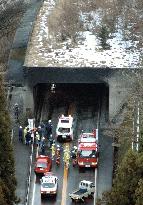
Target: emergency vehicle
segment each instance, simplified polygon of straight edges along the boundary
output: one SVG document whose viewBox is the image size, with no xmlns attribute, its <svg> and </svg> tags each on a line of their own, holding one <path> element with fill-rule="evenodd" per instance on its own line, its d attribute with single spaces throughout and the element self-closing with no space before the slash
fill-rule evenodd
<svg viewBox="0 0 143 205">
<path fill-rule="evenodd" d="M 84 167 L 91 167 L 96 168 L 98 164 L 98 157 L 99 153 L 98 146 L 98 131 L 96 128 L 96 132 L 90 133 L 82 133 L 78 141 L 78 153 L 77 157 L 78 163 L 79 168 Z"/>
<path fill-rule="evenodd" d="M 59 117 L 59 119 L 56 130 L 56 136 L 58 141 L 65 140 L 73 140 L 73 117 L 71 115 L 67 116 L 61 115 L 63 116 Z"/>
<path fill-rule="evenodd" d="M 50 172 L 52 165 L 52 161 L 50 157 L 43 155 L 39 155 L 41 156 L 36 157 L 36 161 L 34 170 L 35 174 L 39 175 L 37 174 L 43 174 L 47 172 Z"/>
<path fill-rule="evenodd" d="M 48 195 L 56 196 L 58 187 L 58 178 L 54 175 L 52 174 L 54 173 L 48 172 L 49 173 L 45 173 L 45 177 L 44 175 L 40 181 L 41 181 L 40 193 L 41 191 L 41 198 L 44 196 L 50 196 Z"/>
</svg>

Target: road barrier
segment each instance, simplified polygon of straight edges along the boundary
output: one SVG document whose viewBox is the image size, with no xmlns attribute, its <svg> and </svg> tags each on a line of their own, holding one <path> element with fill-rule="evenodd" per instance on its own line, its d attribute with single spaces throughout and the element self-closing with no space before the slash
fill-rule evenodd
<svg viewBox="0 0 143 205">
<path fill-rule="evenodd" d="M 31 154 L 29 160 L 30 158 L 29 163 L 29 170 L 28 175 L 27 186 L 26 191 L 27 189 L 26 194 L 25 201 L 25 205 L 28 205 L 29 203 L 29 196 L 30 192 L 31 180 L 32 166 L 33 156 L 33 152 L 34 148 L 33 150 L 34 145 L 32 143 L 31 148 Z"/>
</svg>

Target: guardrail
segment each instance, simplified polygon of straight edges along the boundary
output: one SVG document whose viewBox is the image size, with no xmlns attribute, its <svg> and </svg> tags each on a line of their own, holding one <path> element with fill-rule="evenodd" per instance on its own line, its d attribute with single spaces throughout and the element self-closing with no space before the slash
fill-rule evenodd
<svg viewBox="0 0 143 205">
<path fill-rule="evenodd" d="M 25 205 L 28 205 L 29 203 L 30 192 L 31 180 L 32 168 L 33 154 L 34 150 L 34 146 L 35 145 L 31 144 L 31 153 L 29 159 L 29 169 L 28 174 L 27 185 L 26 190 L 25 201 Z"/>
</svg>

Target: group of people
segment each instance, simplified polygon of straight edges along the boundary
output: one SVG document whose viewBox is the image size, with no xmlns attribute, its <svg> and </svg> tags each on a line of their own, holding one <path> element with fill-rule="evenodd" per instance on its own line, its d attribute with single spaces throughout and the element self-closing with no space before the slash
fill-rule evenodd
<svg viewBox="0 0 143 205">
<path fill-rule="evenodd" d="M 61 157 L 61 151 L 63 151 L 63 161 L 66 168 L 69 168 L 70 160 L 72 160 L 72 163 L 74 167 L 77 163 L 77 159 L 78 149 L 76 146 L 73 146 L 72 150 L 70 152 L 70 149 L 68 145 L 63 148 L 59 145 L 57 144 L 56 146 L 55 142 L 54 142 L 51 147 L 51 155 L 53 162 L 55 159 L 55 161 L 58 166 L 60 165 Z"/>
<path fill-rule="evenodd" d="M 36 127 L 32 129 L 29 128 L 29 126 L 24 127 L 24 128 L 21 126 L 19 126 L 18 137 L 19 135 L 19 141 L 23 143 L 24 144 L 28 145 L 34 143 L 38 146 L 41 145 L 42 142 L 44 146 L 44 139 L 46 138 L 51 140 L 52 130 L 52 124 L 50 119 L 47 123 L 41 123 L 36 129 Z"/>
<path fill-rule="evenodd" d="M 24 127 L 24 128 L 21 126 L 19 126 L 19 130 L 18 134 L 19 138 L 19 141 L 26 145 L 28 145 L 33 144 L 33 143 L 39 147 L 40 154 L 45 155 L 45 149 L 46 145 L 45 142 L 47 138 L 48 146 L 51 151 L 51 157 L 54 162 L 54 159 L 56 163 L 59 167 L 61 160 L 61 151 L 63 151 L 63 160 L 64 164 L 68 169 L 70 161 L 71 159 L 72 161 L 73 166 L 75 166 L 77 162 L 77 148 L 75 145 L 70 152 L 69 146 L 67 144 L 64 148 L 58 144 L 56 144 L 54 138 L 53 140 L 52 131 L 52 123 L 50 119 L 47 123 L 43 123 L 43 122 L 36 128 L 30 129 L 29 126 Z"/>
</svg>

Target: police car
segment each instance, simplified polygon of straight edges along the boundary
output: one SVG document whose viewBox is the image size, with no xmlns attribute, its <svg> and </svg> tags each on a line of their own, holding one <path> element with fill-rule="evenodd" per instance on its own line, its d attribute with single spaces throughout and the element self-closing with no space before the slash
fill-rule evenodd
<svg viewBox="0 0 143 205">
<path fill-rule="evenodd" d="M 40 181 L 41 181 L 41 189 L 40 187 L 41 195 L 41 199 L 45 194 L 45 196 L 48 195 L 56 196 L 58 187 L 58 178 L 51 173 L 49 171 L 48 173 L 44 175 Z"/>
<path fill-rule="evenodd" d="M 73 140 L 73 117 L 71 115 L 67 116 L 61 115 L 63 116 L 59 117 L 59 119 L 56 130 L 56 136 L 58 141 L 65 140 Z"/>
</svg>

